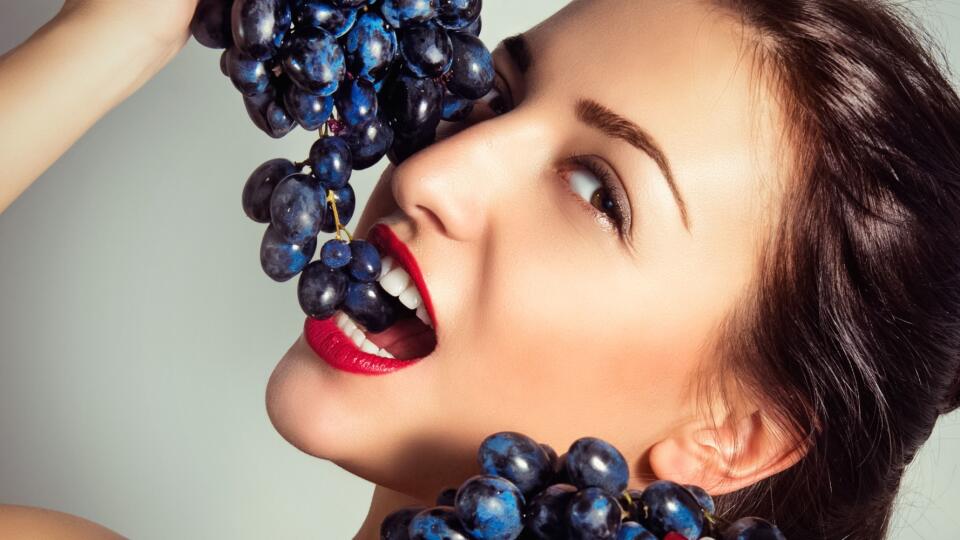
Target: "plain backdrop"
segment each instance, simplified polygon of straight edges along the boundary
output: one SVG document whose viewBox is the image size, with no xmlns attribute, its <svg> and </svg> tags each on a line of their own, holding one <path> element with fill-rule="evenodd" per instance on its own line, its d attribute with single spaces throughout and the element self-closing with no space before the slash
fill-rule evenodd
<svg viewBox="0 0 960 540">
<path fill-rule="evenodd" d="M 300 129 L 280 140 L 271 139 L 251 125 L 236 92 L 218 70 L 219 52 L 192 43 L 146 86 L 102 120 L 0 217 L 0 503 L 36 505 L 81 515 L 137 539 L 350 538 L 365 517 L 373 486 L 330 463 L 298 452 L 274 431 L 265 412 L 264 389 L 272 368 L 301 332 L 303 316 L 296 301 L 295 281 L 274 284 L 261 271 L 257 254 L 263 226 L 245 219 L 240 206 L 241 186 L 252 169 L 271 157 L 303 158 L 314 137 Z M 944 418 L 907 474 L 892 538 L 953 538 L 960 534 L 960 474 L 960 417 Z M 483 39 L 491 49 L 504 37 L 531 27 L 566 3 L 560 0 L 485 0 Z M 0 0 L 0 52 L 16 46 L 58 10 L 61 0 Z M 908 1 L 947 47 L 952 65 L 960 66 L 960 4 L 955 1 Z M 360 211 L 387 160 L 353 176 Z"/>
</svg>

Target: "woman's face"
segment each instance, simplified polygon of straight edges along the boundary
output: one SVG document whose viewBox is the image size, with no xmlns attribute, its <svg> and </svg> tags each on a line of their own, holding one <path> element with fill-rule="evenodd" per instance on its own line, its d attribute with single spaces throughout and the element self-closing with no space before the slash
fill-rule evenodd
<svg viewBox="0 0 960 540">
<path fill-rule="evenodd" d="M 517 62 L 502 44 L 493 52 L 504 110 L 478 104 L 466 125 L 445 126 L 438 142 L 383 173 L 355 229 L 361 238 L 375 221 L 385 219 L 417 259 L 434 305 L 439 332 L 436 350 L 417 364 L 383 376 L 363 376 L 336 370 L 320 360 L 301 337 L 278 364 L 267 390 L 268 413 L 279 432 L 300 450 L 329 460 L 371 481 L 427 500 L 478 472 L 475 453 L 484 436 L 506 429 L 525 433 L 563 453 L 575 439 L 589 435 L 609 440 L 626 455 L 633 473 L 644 472 L 644 451 L 694 414 L 695 370 L 713 361 L 707 343 L 751 279 L 778 170 L 779 114 L 734 18 L 697 1 L 577 0 L 523 35 L 530 59 Z M 625 119 L 612 122 L 607 110 Z"/>
</svg>

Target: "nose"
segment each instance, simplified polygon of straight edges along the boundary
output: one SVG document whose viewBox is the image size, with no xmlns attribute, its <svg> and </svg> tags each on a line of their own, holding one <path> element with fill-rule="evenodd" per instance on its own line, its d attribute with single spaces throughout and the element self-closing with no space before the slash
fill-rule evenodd
<svg viewBox="0 0 960 540">
<path fill-rule="evenodd" d="M 513 193 L 525 193 L 519 183 L 537 178 L 537 169 L 543 162 L 546 144 L 543 130 L 535 120 L 517 112 L 472 123 L 409 157 L 396 168 L 392 180 L 392 192 L 399 207 L 416 223 L 418 230 L 433 228 L 441 234 L 458 241 L 468 241 L 480 239 L 496 214 L 497 203 Z"/>
</svg>

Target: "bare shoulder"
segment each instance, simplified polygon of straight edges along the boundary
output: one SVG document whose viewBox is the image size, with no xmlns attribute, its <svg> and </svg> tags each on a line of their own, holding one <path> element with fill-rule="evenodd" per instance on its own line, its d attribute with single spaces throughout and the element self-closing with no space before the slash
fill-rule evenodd
<svg viewBox="0 0 960 540">
<path fill-rule="evenodd" d="M 0 504 L 0 538 L 12 540 L 28 540 L 43 538 L 55 538 L 65 540 L 118 540 L 124 537 L 106 528 L 76 516 L 51 510 L 34 507 L 7 505 Z"/>
</svg>

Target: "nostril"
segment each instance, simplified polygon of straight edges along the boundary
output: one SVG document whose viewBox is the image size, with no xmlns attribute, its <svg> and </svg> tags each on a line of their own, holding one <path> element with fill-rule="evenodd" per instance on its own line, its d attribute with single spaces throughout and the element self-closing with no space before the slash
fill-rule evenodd
<svg viewBox="0 0 960 540">
<path fill-rule="evenodd" d="M 437 227 L 439 231 L 445 235 L 447 235 L 447 231 L 445 225 L 433 211 L 428 208 L 418 204 L 417 208 L 426 214 L 429 220 Z"/>
</svg>

